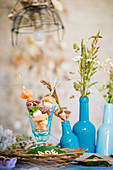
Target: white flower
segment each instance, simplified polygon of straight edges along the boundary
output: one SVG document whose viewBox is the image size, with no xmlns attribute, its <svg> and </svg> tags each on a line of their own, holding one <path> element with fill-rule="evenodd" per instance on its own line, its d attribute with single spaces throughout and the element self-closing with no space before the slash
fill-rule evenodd
<svg viewBox="0 0 113 170">
<path fill-rule="evenodd" d="M 92 62 L 98 64 L 100 64 L 99 60 L 93 60 L 90 58 L 85 61 L 90 62 Z"/>
<path fill-rule="evenodd" d="M 2 148 L 2 150 L 7 150 L 7 144 L 4 144 Z"/>
<path fill-rule="evenodd" d="M 94 63 L 99 64 L 100 64 L 100 61 L 98 60 L 93 60 Z"/>
<path fill-rule="evenodd" d="M 113 63 L 111 62 L 110 61 L 110 66 L 113 67 Z"/>
<path fill-rule="evenodd" d="M 14 137 L 12 141 L 13 144 L 17 143 L 16 142 L 16 137 Z"/>
<path fill-rule="evenodd" d="M 8 142 L 8 139 L 6 139 L 2 142 L 5 144 L 9 143 Z"/>
<path fill-rule="evenodd" d="M 111 61 L 111 58 L 108 58 L 104 61 L 107 62 Z"/>
<path fill-rule="evenodd" d="M 3 134 L 4 137 L 13 136 L 13 134 L 11 130 L 7 129 L 8 130 L 4 130 L 4 136 Z"/>
<path fill-rule="evenodd" d="M 97 60 L 97 64 L 100 64 L 100 62 L 101 61 Z"/>
<path fill-rule="evenodd" d="M 110 74 L 110 71 L 107 71 L 107 74 Z"/>
<path fill-rule="evenodd" d="M 8 148 L 12 148 L 12 144 L 16 143 L 16 139 L 17 138 L 13 137 L 13 132 L 11 130 L 7 129 L 8 130 L 3 130 L 3 128 L 4 127 L 0 126 L 0 150 L 7 150 Z"/>
<path fill-rule="evenodd" d="M 75 57 L 71 59 L 75 62 L 80 61 L 81 58 L 82 60 L 83 56 L 75 56 Z"/>
<path fill-rule="evenodd" d="M 92 59 L 87 59 L 87 62 L 92 62 Z"/>
<path fill-rule="evenodd" d="M 5 144 L 7 145 L 7 149 L 8 148 L 12 146 L 12 143 L 8 141 L 5 142 Z"/>
<path fill-rule="evenodd" d="M 8 142 L 12 142 L 13 138 L 14 137 L 9 136 L 11 137 L 7 137 L 8 141 Z"/>
</svg>

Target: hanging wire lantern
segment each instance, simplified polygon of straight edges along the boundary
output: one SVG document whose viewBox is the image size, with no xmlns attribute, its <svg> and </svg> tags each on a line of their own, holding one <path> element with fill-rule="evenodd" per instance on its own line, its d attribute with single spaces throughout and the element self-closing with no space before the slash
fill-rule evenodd
<svg viewBox="0 0 113 170">
<path fill-rule="evenodd" d="M 23 9 L 17 10 L 13 9 L 11 14 L 9 14 L 9 18 L 12 19 L 13 19 L 12 34 L 12 45 L 15 47 L 18 43 L 18 35 L 21 34 L 33 34 L 36 41 L 40 41 L 44 39 L 45 37 L 45 33 L 48 33 L 57 31 L 58 40 L 60 41 L 63 39 L 64 27 L 62 21 L 60 17 L 53 6 L 51 7 L 47 1 L 39 3 L 40 2 L 33 3 L 33 1 L 25 0 L 21 0 L 21 2 L 24 7 Z M 16 6 L 19 0 L 18 0 L 16 4 Z"/>
</svg>

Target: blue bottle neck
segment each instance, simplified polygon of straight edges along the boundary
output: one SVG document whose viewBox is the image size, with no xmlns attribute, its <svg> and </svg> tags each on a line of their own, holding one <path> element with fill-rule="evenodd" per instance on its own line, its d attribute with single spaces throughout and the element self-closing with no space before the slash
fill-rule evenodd
<svg viewBox="0 0 113 170">
<path fill-rule="evenodd" d="M 105 103 L 104 109 L 103 122 L 103 123 L 112 124 L 113 124 L 113 104 L 109 103 L 107 103 L 106 105 Z"/>
<path fill-rule="evenodd" d="M 70 122 L 67 120 L 65 121 L 60 122 L 62 123 L 62 131 L 63 135 L 72 133 Z"/>
<path fill-rule="evenodd" d="M 79 120 L 82 121 L 89 121 L 89 101 L 88 97 L 80 97 L 79 101 L 80 103 L 80 110 L 79 108 L 80 112 L 79 115 Z"/>
</svg>

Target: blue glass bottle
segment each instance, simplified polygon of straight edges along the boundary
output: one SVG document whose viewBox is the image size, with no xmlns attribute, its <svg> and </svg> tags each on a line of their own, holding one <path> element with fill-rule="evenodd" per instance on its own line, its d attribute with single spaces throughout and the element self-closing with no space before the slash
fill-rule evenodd
<svg viewBox="0 0 113 170">
<path fill-rule="evenodd" d="M 62 136 L 60 140 L 61 147 L 64 148 L 74 149 L 75 148 L 80 148 L 79 143 L 77 136 L 73 133 L 71 129 L 70 123 L 67 119 L 66 121 L 62 121 Z"/>
<path fill-rule="evenodd" d="M 104 108 L 103 123 L 98 130 L 97 135 L 97 140 L 96 153 L 106 156 L 111 155 L 109 154 L 113 154 L 113 104 L 109 103 L 105 104 Z"/>
<path fill-rule="evenodd" d="M 80 146 L 80 148 L 84 149 L 88 149 L 89 154 L 90 153 L 94 153 L 95 151 L 95 128 L 93 124 L 89 121 L 89 98 L 87 97 L 80 97 L 79 102 L 80 100 L 80 107 L 79 120 L 78 122 L 74 124 L 73 129 L 74 134 L 78 137 L 79 142 Z"/>
</svg>

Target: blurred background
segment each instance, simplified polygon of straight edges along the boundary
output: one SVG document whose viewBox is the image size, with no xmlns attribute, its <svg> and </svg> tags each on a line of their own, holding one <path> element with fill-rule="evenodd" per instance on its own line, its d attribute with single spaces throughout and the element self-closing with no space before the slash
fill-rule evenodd
<svg viewBox="0 0 113 170">
<path fill-rule="evenodd" d="M 59 13 L 64 25 L 65 29 L 64 38 L 60 44 L 57 40 L 56 35 L 47 35 L 44 41 L 40 43 L 38 43 L 34 40 L 33 36 L 25 36 L 19 35 L 19 42 L 17 47 L 13 48 L 11 42 L 11 35 L 12 21 L 8 19 L 8 15 L 14 4 L 16 0 L 0 0 L 0 125 L 3 125 L 3 129 L 11 129 L 15 135 L 24 133 L 31 136 L 30 125 L 27 114 L 25 109 L 25 105 L 26 101 L 20 98 L 22 90 L 21 86 L 14 80 L 14 75 L 20 72 L 22 73 L 23 81 L 26 88 L 32 89 L 34 93 L 34 97 L 40 99 L 49 92 L 46 87 L 41 84 L 40 81 L 41 79 L 48 81 L 53 84 L 56 77 L 59 76 L 61 77 L 61 84 L 57 87 L 57 91 L 61 105 L 63 106 L 67 106 L 71 113 L 69 120 L 72 126 L 78 120 L 79 116 L 79 101 L 80 93 L 75 91 L 73 87 L 73 81 L 67 81 L 70 77 L 69 72 L 75 71 L 76 73 L 75 78 L 78 79 L 78 68 L 76 64 L 72 61 L 72 57 L 76 55 L 73 49 L 73 43 L 77 43 L 80 47 L 81 38 L 83 38 L 85 42 L 91 35 L 95 35 L 99 29 L 103 38 L 99 40 L 100 49 L 98 55 L 98 57 L 102 63 L 106 58 L 110 57 L 113 63 L 113 1 L 111 0 L 69 0 L 60 0 L 63 6 L 63 11 Z M 104 108 L 105 100 L 98 90 L 98 88 L 102 86 L 108 79 L 108 75 L 102 71 L 98 71 L 95 75 L 92 81 L 94 80 L 99 81 L 98 85 L 90 89 L 92 93 L 89 97 L 89 103 L 90 119 L 95 126 L 97 130 L 102 122 L 103 112 Z M 59 140 L 61 136 L 61 120 L 54 116 L 53 120 L 52 129 L 52 134 L 55 138 Z M 75 96 L 74 100 L 68 98 L 74 94 Z"/>
</svg>

